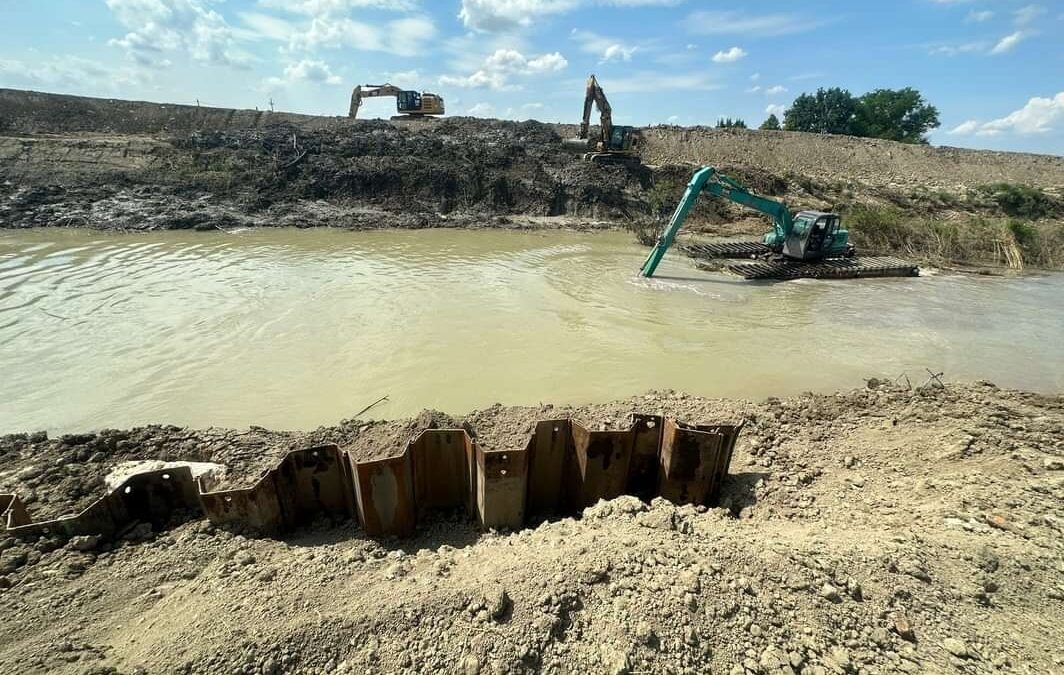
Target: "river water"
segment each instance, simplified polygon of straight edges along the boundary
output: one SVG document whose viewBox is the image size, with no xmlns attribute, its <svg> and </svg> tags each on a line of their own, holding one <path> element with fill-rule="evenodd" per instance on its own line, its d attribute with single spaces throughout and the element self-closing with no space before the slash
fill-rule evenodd
<svg viewBox="0 0 1064 675">
<path fill-rule="evenodd" d="M 464 231 L 348 231 L 265 229 L 226 233 L 162 233 L 126 235 L 73 230 L 0 231 L 0 433 L 39 429 L 55 432 L 154 423 L 305 429 L 335 422 L 385 395 L 389 400 L 373 409 L 372 417 L 400 417 L 431 407 L 458 414 L 485 405 L 586 402 L 669 388 L 702 395 L 756 398 L 861 386 L 863 377 L 926 379 L 925 367 L 959 380 L 983 378 L 1008 386 L 1059 393 L 1064 385 L 1064 275 L 1003 279 L 940 274 L 911 279 L 753 283 L 701 272 L 679 253 L 670 253 L 654 281 L 635 276 L 647 251 L 623 233 Z"/>
</svg>

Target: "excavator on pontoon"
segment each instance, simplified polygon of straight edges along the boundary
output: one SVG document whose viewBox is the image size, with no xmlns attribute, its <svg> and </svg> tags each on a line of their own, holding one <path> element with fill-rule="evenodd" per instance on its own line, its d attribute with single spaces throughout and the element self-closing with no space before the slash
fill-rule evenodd
<svg viewBox="0 0 1064 675">
<path fill-rule="evenodd" d="M 892 257 L 857 258 L 854 246 L 849 242 L 849 232 L 842 228 L 840 216 L 834 213 L 806 210 L 793 214 L 783 203 L 752 193 L 736 181 L 710 167 L 703 167 L 694 173 L 679 204 L 641 269 L 642 277 L 653 277 L 663 257 L 672 245 L 699 196 L 705 192 L 751 208 L 772 218 L 773 228 L 759 241 L 687 244 L 682 249 L 692 257 L 708 259 L 746 259 L 755 261 L 724 265 L 726 270 L 748 279 L 847 278 L 902 276 L 916 276 L 919 272 L 917 265 Z"/>
<path fill-rule="evenodd" d="M 428 92 L 420 92 L 412 90 L 403 90 L 393 85 L 386 83 L 382 85 L 360 85 L 355 87 L 352 93 L 348 117 L 355 118 L 364 98 L 395 96 L 397 111 L 402 117 L 420 117 L 428 115 L 443 115 L 445 111 L 443 98 L 436 94 Z"/>
<path fill-rule="evenodd" d="M 579 133 L 579 139 L 588 140 L 592 106 L 596 107 L 600 116 L 600 139 L 588 141 L 589 152 L 584 155 L 584 159 L 598 164 L 619 163 L 634 165 L 640 164 L 640 159 L 633 149 L 633 143 L 635 134 L 634 127 L 617 125 L 612 124 L 612 108 L 594 74 L 587 80 L 582 120 Z"/>
</svg>

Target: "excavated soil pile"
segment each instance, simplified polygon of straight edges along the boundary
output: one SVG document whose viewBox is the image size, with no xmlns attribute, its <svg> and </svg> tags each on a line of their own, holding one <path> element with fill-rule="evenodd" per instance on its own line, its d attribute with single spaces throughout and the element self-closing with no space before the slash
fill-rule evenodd
<svg viewBox="0 0 1064 675">
<path fill-rule="evenodd" d="M 0 118 L 7 119 L 8 129 L 0 139 L 0 227 L 59 225 L 117 229 L 206 229 L 261 225 L 328 226 L 355 228 L 447 226 L 518 226 L 510 218 L 565 217 L 584 220 L 621 220 L 646 211 L 639 196 L 652 180 L 647 168 L 594 167 L 582 161 L 551 126 L 540 123 L 453 118 L 419 123 L 308 117 L 200 109 L 39 95 L 28 100 L 9 91 L 0 94 Z"/>
<path fill-rule="evenodd" d="M 460 516 L 435 518 L 412 540 L 369 541 L 350 523 L 321 522 L 284 540 L 254 539 L 195 520 L 158 533 L 140 525 L 115 544 L 85 537 L 24 542 L 0 538 L 0 670 L 23 673 L 227 673 L 247 675 L 373 673 L 790 673 L 1061 672 L 1064 657 L 1064 398 L 1001 390 L 986 383 L 911 390 L 873 381 L 860 391 L 751 403 L 660 393 L 581 409 L 495 407 L 455 419 L 429 412 L 414 421 L 383 424 L 353 420 L 306 434 L 150 428 L 50 439 L 20 435 L 0 440 L 0 491 L 18 491 L 41 516 L 70 511 L 101 488 L 97 478 L 127 459 L 191 459 L 225 464 L 238 482 L 248 481 L 291 447 L 332 440 L 367 456 L 428 426 L 461 424 L 488 443 L 516 443 L 534 419 L 568 414 L 609 426 L 636 409 L 694 421 L 738 417 L 748 420 L 719 508 L 705 509 L 623 498 L 591 506 L 579 518 L 550 522 L 516 533 L 478 533 Z"/>
</svg>

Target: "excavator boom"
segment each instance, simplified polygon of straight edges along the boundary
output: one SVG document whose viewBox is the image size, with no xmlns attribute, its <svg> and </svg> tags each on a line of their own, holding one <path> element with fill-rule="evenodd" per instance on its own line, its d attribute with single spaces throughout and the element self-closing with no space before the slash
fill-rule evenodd
<svg viewBox="0 0 1064 675">
<path fill-rule="evenodd" d="M 702 167 L 693 175 L 673 215 L 641 268 L 641 274 L 646 277 L 652 277 L 665 254 L 675 241 L 676 237 L 701 193 L 706 192 L 748 207 L 770 216 L 773 222 L 773 230 L 765 235 L 761 245 L 763 252 L 781 254 L 785 259 L 804 262 L 842 256 L 853 256 L 853 249 L 848 240 L 848 231 L 841 229 L 838 215 L 805 210 L 793 217 L 786 204 L 751 193 L 740 184 L 712 167 Z"/>
<path fill-rule="evenodd" d="M 602 88 L 598 83 L 596 78 L 592 73 L 587 82 L 580 133 L 579 138 L 588 139 L 591 111 L 593 105 L 598 109 L 600 117 L 600 128 L 603 145 L 608 145 L 613 133 L 612 114 L 612 109 Z"/>
</svg>

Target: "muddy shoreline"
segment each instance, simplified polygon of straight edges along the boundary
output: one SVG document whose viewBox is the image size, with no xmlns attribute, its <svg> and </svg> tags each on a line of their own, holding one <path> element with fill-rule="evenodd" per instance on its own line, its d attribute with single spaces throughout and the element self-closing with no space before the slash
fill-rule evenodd
<svg viewBox="0 0 1064 675">
<path fill-rule="evenodd" d="M 371 540 L 350 523 L 319 522 L 282 540 L 251 538 L 195 520 L 158 532 L 138 528 L 116 542 L 47 538 L 26 542 L 0 537 L 0 666 L 13 672 L 98 673 L 286 672 L 323 675 L 358 672 L 598 673 L 667 672 L 780 673 L 1052 672 L 1059 667 L 1064 613 L 1064 548 L 1064 398 L 999 389 L 986 382 L 911 389 L 875 380 L 853 391 L 754 402 L 703 399 L 669 391 L 576 408 L 498 406 L 456 417 L 427 412 L 414 419 L 382 423 L 351 420 L 307 433 L 159 427 L 70 435 L 55 439 L 20 434 L 0 439 L 1 490 L 35 498 L 30 508 L 41 515 L 67 512 L 101 489 L 98 479 L 126 459 L 198 460 L 226 464 L 238 483 L 250 478 L 289 448 L 329 440 L 369 456 L 427 426 L 463 425 L 489 443 L 503 446 L 523 436 L 531 419 L 568 414 L 596 424 L 616 424 L 631 410 L 660 411 L 693 421 L 738 418 L 747 422 L 719 505 L 705 510 L 622 498 L 592 506 L 581 515 L 516 533 L 479 533 L 461 516 L 433 517 L 412 540 Z"/>
<path fill-rule="evenodd" d="M 448 227 L 462 228 L 605 227 L 631 230 L 640 241 L 650 241 L 670 215 L 695 165 L 712 164 L 757 192 L 798 207 L 842 211 L 859 247 L 869 255 L 886 254 L 989 268 L 1005 264 L 999 239 L 1011 240 L 1008 206 L 983 189 L 988 182 L 1031 187 L 1042 192 L 1033 238 L 1016 240 L 1043 261 L 1027 263 L 1057 269 L 1064 235 L 1064 157 L 911 146 L 867 139 L 791 133 L 660 127 L 641 129 L 637 146 L 643 166 L 595 166 L 582 161 L 580 149 L 563 142 L 576 134 L 574 126 L 458 117 L 418 121 L 359 120 L 84 98 L 0 89 L 0 228 L 73 227 L 129 232 L 174 229 L 206 230 L 278 226 L 360 229 Z M 695 208 L 685 231 L 695 236 L 760 236 L 768 225 L 736 205 L 704 198 Z M 960 240 L 948 251 L 925 250 L 927 240 Z M 922 224 L 895 234 L 896 222 Z"/>
</svg>

